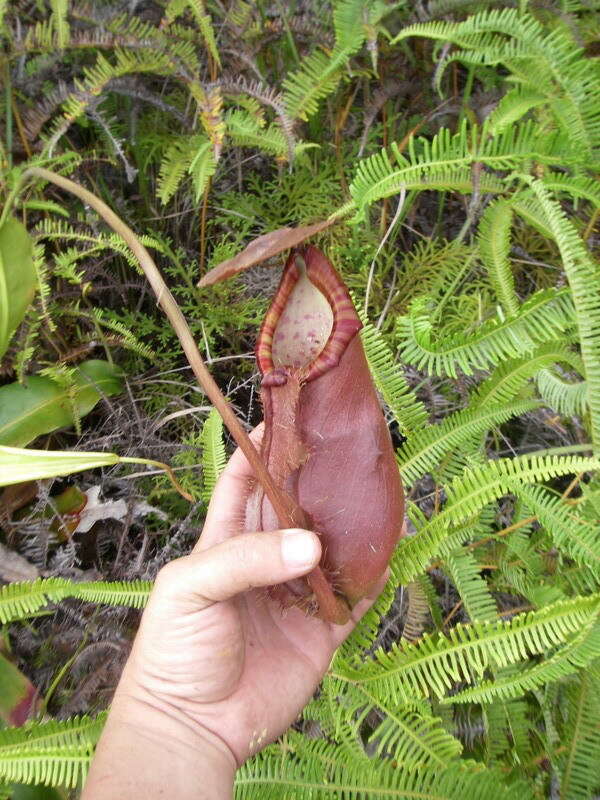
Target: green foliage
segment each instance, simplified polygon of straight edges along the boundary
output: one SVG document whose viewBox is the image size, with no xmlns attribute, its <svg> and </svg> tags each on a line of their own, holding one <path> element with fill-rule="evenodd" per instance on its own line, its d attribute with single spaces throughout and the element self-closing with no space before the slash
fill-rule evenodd
<svg viewBox="0 0 600 800">
<path fill-rule="evenodd" d="M 189 548 L 185 520 L 199 524 L 226 458 L 221 419 L 200 400 L 173 336 L 146 293 L 133 253 L 82 206 L 39 184 L 20 184 L 27 165 L 46 166 L 90 184 L 138 232 L 157 260 L 216 378 L 249 425 L 258 421 L 251 352 L 255 331 L 278 279 L 273 270 L 259 268 L 212 290 L 197 290 L 198 275 L 235 254 L 257 235 L 335 215 L 338 222 L 317 239 L 351 289 L 364 324 L 361 339 L 392 433 L 407 496 L 408 531 L 391 559 L 389 584 L 338 652 L 301 722 L 237 772 L 236 797 L 253 798 L 592 798 L 600 791 L 600 622 L 600 492 L 597 449 L 600 432 L 600 281 L 598 267 L 600 71 L 597 53 L 600 19 L 595 3 L 493 3 L 486 0 L 436 0 L 418 4 L 347 0 L 302 5 L 172 0 L 130 15 L 119 3 L 79 4 L 56 0 L 46 4 L 0 4 L 6 84 L 0 152 L 4 228 L 0 228 L 0 269 L 9 288 L 0 299 L 0 343 L 5 351 L 0 392 L 0 424 L 18 447 L 44 434 L 38 450 L 0 452 L 0 477 L 6 483 L 127 462 L 97 444 L 106 420 L 128 456 L 166 451 L 197 505 L 173 504 L 171 487 L 144 477 L 141 491 L 160 498 L 169 520 L 140 534 L 133 522 L 116 548 L 100 534 L 59 544 L 50 538 L 52 577 L 0 587 L 0 619 L 17 654 L 24 620 L 31 638 L 58 614 L 102 644 L 104 613 L 83 603 L 142 609 L 152 584 L 135 579 Z M 0 734 L 0 797 L 10 781 L 80 785 L 102 722 L 37 722 Z M 101 570 L 118 580 L 72 581 L 60 566 L 64 563 Z M 90 363 L 103 364 L 107 382 L 83 385 L 80 379 Z M 30 557 L 27 523 L 7 542 Z M 60 453 L 64 426 L 74 426 L 82 442 Z M 50 404 L 42 412 L 32 401 L 44 394 Z"/>
<path fill-rule="evenodd" d="M 23 447 L 39 436 L 65 426 L 78 425 L 81 417 L 89 413 L 103 396 L 118 394 L 123 389 L 122 372 L 107 362 L 99 360 L 89 360 L 74 370 L 58 372 L 54 371 L 51 377 L 37 375 L 28 379 L 22 384 L 17 382 L 0 387 L 0 444 L 12 447 Z"/>
<path fill-rule="evenodd" d="M 0 731 L 0 778 L 8 783 L 12 781 L 74 788 L 85 778 L 92 754 L 105 720 L 105 715 L 103 714 L 94 719 L 87 717 L 76 717 L 66 721 L 32 722 L 18 728 L 11 728 Z"/>
<path fill-rule="evenodd" d="M 223 422 L 218 412 L 213 407 L 203 426 L 200 441 L 202 452 L 203 487 L 201 495 L 203 500 L 208 503 L 212 495 L 216 483 L 220 474 L 224 468 L 227 458 L 223 441 Z"/>
<path fill-rule="evenodd" d="M 32 243 L 25 227 L 15 219 L 7 219 L 0 228 L 0 357 L 4 355 L 10 339 L 16 328 L 22 320 L 33 299 L 36 288 L 36 274 L 32 257 Z"/>
</svg>

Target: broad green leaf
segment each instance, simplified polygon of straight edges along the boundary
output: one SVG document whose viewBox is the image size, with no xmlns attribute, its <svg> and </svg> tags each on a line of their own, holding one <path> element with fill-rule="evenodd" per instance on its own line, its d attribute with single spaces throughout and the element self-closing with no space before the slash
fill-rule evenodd
<svg viewBox="0 0 600 800">
<path fill-rule="evenodd" d="M 144 464 L 162 469 L 166 472 L 173 485 L 187 500 L 191 501 L 192 497 L 183 489 L 176 479 L 172 470 L 168 465 L 161 462 L 143 458 L 121 457 L 113 453 L 74 451 L 52 451 L 15 448 L 0 445 L 0 486 L 6 486 L 23 482 L 68 475 L 77 472 L 120 463 Z"/>
<path fill-rule="evenodd" d="M 39 436 L 64 427 L 73 425 L 75 421 L 74 411 L 77 416 L 83 416 L 91 411 L 103 395 L 113 395 L 122 391 L 123 385 L 120 370 L 103 360 L 90 360 L 82 363 L 76 371 L 73 391 L 48 377 L 36 376 L 30 377 L 22 384 L 17 382 L 0 387 L 0 444 L 12 447 L 23 447 Z"/>
<path fill-rule="evenodd" d="M 37 276 L 32 257 L 32 243 L 25 227 L 17 219 L 8 219 L 0 229 L 0 358 L 6 351 L 12 334 L 23 318 L 27 309 L 33 300 L 37 284 Z"/>
<path fill-rule="evenodd" d="M 24 481 L 41 479 L 58 476 L 62 476 L 89 469 L 117 464 L 121 460 L 118 455 L 111 453 L 69 451 L 52 451 L 25 449 L 0 446 L 0 486 L 4 486 L 19 483 Z"/>
<path fill-rule="evenodd" d="M 27 677 L 10 661 L 0 653 L 0 718 L 9 725 L 20 725 L 24 723 L 33 709 L 37 692 Z"/>
</svg>

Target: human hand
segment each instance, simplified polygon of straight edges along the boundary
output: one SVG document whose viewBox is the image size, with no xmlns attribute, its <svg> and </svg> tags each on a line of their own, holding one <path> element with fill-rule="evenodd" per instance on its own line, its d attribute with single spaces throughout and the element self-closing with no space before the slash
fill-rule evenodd
<svg viewBox="0 0 600 800">
<path fill-rule="evenodd" d="M 172 741 L 185 742 L 183 750 L 194 751 L 187 743 L 188 732 L 236 766 L 277 737 L 293 722 L 311 697 L 329 665 L 333 653 L 374 600 L 367 597 L 353 609 L 352 620 L 344 626 L 330 625 L 295 608 L 282 611 L 279 603 L 269 598 L 266 587 L 310 573 L 321 557 L 319 537 L 308 531 L 280 531 L 243 533 L 246 500 L 251 488 L 252 470 L 239 448 L 233 455 L 216 486 L 200 540 L 190 555 L 171 562 L 159 573 L 117 692 L 109 722 L 117 717 L 130 726 L 131 713 L 144 719 L 154 711 L 161 716 L 162 724 L 150 723 L 156 737 L 160 731 Z M 263 431 L 260 425 L 251 436 L 258 444 Z M 151 752 L 152 735 L 143 752 Z M 87 798 L 113 795 L 89 793 Z M 112 742 L 119 738 L 112 730 Z"/>
<path fill-rule="evenodd" d="M 140 628 L 128 666 L 128 678 L 144 693 L 178 708 L 183 715 L 216 734 L 230 748 L 238 764 L 279 736 L 294 720 L 317 688 L 335 651 L 374 600 L 365 600 L 355 608 L 352 621 L 343 626 L 332 626 L 295 608 L 282 611 L 278 603 L 269 598 L 264 588 L 308 573 L 319 562 L 321 551 L 318 535 L 303 531 L 241 533 L 252 471 L 238 448 L 217 483 L 200 540 L 191 555 L 172 562 L 161 571 Z M 262 426 L 253 435 L 255 443 L 262 435 Z"/>
</svg>

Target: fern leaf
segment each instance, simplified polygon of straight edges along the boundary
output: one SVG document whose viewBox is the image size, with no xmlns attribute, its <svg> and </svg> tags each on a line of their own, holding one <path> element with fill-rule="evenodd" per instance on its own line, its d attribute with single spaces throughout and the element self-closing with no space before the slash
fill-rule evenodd
<svg viewBox="0 0 600 800">
<path fill-rule="evenodd" d="M 548 225 L 559 248 L 572 292 L 577 321 L 582 357 L 585 369 L 592 439 L 595 446 L 600 446 L 600 291 L 598 291 L 598 271 L 572 223 L 567 218 L 558 202 L 552 198 L 542 183 L 534 180 L 531 187 L 545 213 Z"/>
<path fill-rule="evenodd" d="M 204 424 L 201 435 L 203 479 L 202 499 L 207 503 L 209 502 L 218 479 L 226 464 L 226 454 L 223 439 L 223 422 L 217 410 L 212 408 Z"/>
<path fill-rule="evenodd" d="M 477 369 L 486 369 L 499 363 L 508 357 L 515 358 L 534 350 L 537 344 L 557 339 L 558 335 L 573 327 L 574 322 L 573 303 L 569 291 L 564 289 L 556 290 L 540 290 L 522 304 L 517 314 L 508 318 L 499 317 L 486 321 L 471 335 L 452 335 L 435 342 L 433 338 L 434 327 L 427 306 L 427 298 L 419 298 L 412 303 L 409 315 L 399 318 L 397 325 L 403 359 L 420 368 L 424 368 L 431 374 L 457 376 L 459 368 L 466 374 L 471 374 Z"/>
<path fill-rule="evenodd" d="M 520 665 L 518 669 L 507 670 L 505 675 L 502 670 L 493 681 L 483 681 L 476 686 L 465 689 L 440 702 L 447 704 L 464 703 L 492 703 L 502 699 L 508 699 L 522 696 L 543 686 L 563 679 L 590 665 L 600 654 L 600 625 L 593 617 L 572 637 L 553 654 L 533 666 Z"/>
<path fill-rule="evenodd" d="M 139 609 L 146 605 L 152 586 L 150 581 L 135 580 L 130 582 L 106 582 L 102 581 L 77 583 L 69 585 L 69 596 L 78 598 L 84 601 Z"/>
<path fill-rule="evenodd" d="M 46 579 L 40 579 L 30 582 L 20 582 L 10 583 L 0 587 L 0 623 L 7 623 L 26 618 L 51 602 L 58 602 L 66 596 L 70 582 L 61 578 L 50 578 Z"/>
<path fill-rule="evenodd" d="M 440 423 L 426 427 L 414 435 L 396 452 L 403 479 L 410 487 L 425 474 L 435 469 L 446 455 L 460 449 L 465 443 L 502 424 L 514 416 L 519 416 L 539 406 L 537 402 L 528 400 L 497 406 L 487 406 L 474 409 L 468 408 L 448 416 Z"/>
<path fill-rule="evenodd" d="M 487 582 L 481 577 L 480 568 L 472 553 L 466 550 L 458 550 L 449 554 L 444 561 L 445 569 L 455 586 L 471 620 L 478 621 L 495 620 L 498 614 L 495 602 L 490 593 Z"/>
<path fill-rule="evenodd" d="M 582 566 L 587 566 L 600 579 L 600 535 L 597 524 L 591 523 L 578 514 L 576 508 L 566 505 L 562 498 L 553 494 L 543 487 L 523 487 L 517 490 L 519 496 L 547 531 L 558 548 Z"/>
<path fill-rule="evenodd" d="M 350 664 L 335 663 L 335 670 L 348 679 L 364 684 L 374 695 L 390 696 L 396 704 L 410 702 L 412 698 L 425 697 L 429 695 L 442 699 L 460 683 L 471 685 L 482 679 L 488 669 L 494 670 L 517 664 L 569 642 L 582 628 L 595 622 L 600 608 L 600 595 L 560 601 L 538 611 L 518 615 L 508 622 L 474 622 L 470 625 L 459 624 L 444 637 L 440 634 L 426 635 L 416 644 L 393 645 L 389 652 L 377 651 L 373 661 L 360 668 Z"/>
<path fill-rule="evenodd" d="M 560 800 L 585 800 L 600 787 L 600 775 L 598 768 L 600 761 L 600 729 L 597 722 L 600 717 L 600 671 L 597 664 L 593 669 L 582 671 L 572 683 L 566 691 L 567 717 L 563 732 L 563 740 L 568 751 L 562 759 L 562 775 L 560 783 Z"/>
<path fill-rule="evenodd" d="M 478 234 L 480 255 L 488 273 L 497 296 L 508 315 L 517 315 L 519 308 L 519 303 L 515 290 L 514 281 L 509 260 L 510 242 L 510 229 L 512 221 L 512 210 L 509 201 L 501 199 L 488 206 L 481 219 Z"/>
<path fill-rule="evenodd" d="M 536 376 L 540 387 L 540 376 L 544 373 L 545 369 L 556 363 L 564 363 L 575 368 L 583 369 L 580 357 L 566 345 L 556 342 L 551 342 L 537 348 L 527 357 L 512 359 L 508 359 L 499 365 L 489 377 L 478 388 L 474 398 L 471 402 L 471 407 L 475 408 L 490 405 L 497 405 L 510 401 L 520 393 L 530 379 Z M 554 404 L 548 402 L 549 396 L 542 391 L 542 396 L 548 405 L 559 410 Z"/>
<path fill-rule="evenodd" d="M 524 783 L 507 784 L 501 773 L 474 762 L 466 762 L 441 769 L 406 770 L 399 765 L 358 755 L 349 760 L 345 751 L 323 740 L 309 741 L 291 731 L 281 746 L 273 745 L 244 764 L 237 772 L 235 782 L 235 800 L 254 800 L 258 796 L 263 800 L 282 800 L 285 796 L 298 800 L 365 800 L 369 798 L 420 798 L 424 800 L 463 800 L 467 797 L 473 800 L 531 800 L 532 794 Z"/>
<path fill-rule="evenodd" d="M 407 435 L 412 432 L 421 430 L 428 422 L 428 413 L 423 403 L 417 398 L 404 377 L 400 365 L 394 364 L 393 355 L 381 333 L 368 321 L 364 312 L 360 308 L 358 312 L 363 323 L 363 327 L 360 334 L 369 366 L 377 388 L 393 415 L 403 433 Z"/>
<path fill-rule="evenodd" d="M 63 50 L 67 46 L 69 39 L 69 25 L 67 20 L 68 8 L 69 5 L 68 0 L 50 0 L 50 4 L 52 12 L 51 20 L 56 36 L 56 44 L 59 50 Z"/>
<path fill-rule="evenodd" d="M 452 481 L 447 488 L 447 501 L 443 509 L 431 519 L 419 525 L 417 535 L 401 540 L 397 547 L 394 558 L 398 579 L 403 583 L 409 583 L 420 572 L 426 569 L 430 561 L 436 557 L 444 557 L 469 537 L 464 523 L 497 498 L 518 490 L 525 485 L 563 475 L 597 470 L 600 462 L 592 458 L 525 455 L 511 459 L 500 459 L 489 461 L 481 467 L 475 467 Z"/>
</svg>

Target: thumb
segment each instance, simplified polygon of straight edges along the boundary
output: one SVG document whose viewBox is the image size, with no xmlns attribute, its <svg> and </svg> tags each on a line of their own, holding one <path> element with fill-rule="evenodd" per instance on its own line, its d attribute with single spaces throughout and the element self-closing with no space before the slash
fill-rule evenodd
<svg viewBox="0 0 600 800">
<path fill-rule="evenodd" d="M 298 529 L 243 534 L 228 539 L 206 550 L 200 551 L 172 562 L 162 569 L 157 578 L 154 593 L 162 599 L 184 599 L 188 602 L 192 596 L 199 610 L 219 601 L 225 601 L 249 589 L 282 583 L 310 572 L 318 564 L 321 554 L 321 545 L 317 535 L 309 531 Z"/>
</svg>

